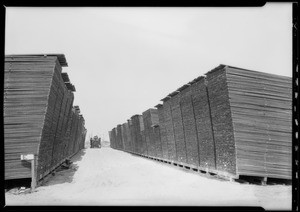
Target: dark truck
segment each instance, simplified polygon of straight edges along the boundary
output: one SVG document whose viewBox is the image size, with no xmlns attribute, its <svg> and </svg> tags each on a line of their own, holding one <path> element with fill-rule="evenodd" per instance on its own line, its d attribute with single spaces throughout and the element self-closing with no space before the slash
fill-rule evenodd
<svg viewBox="0 0 300 212">
<path fill-rule="evenodd" d="M 98 139 L 98 136 L 94 136 L 93 138 L 90 138 L 90 148 L 101 148 L 101 138 L 99 137 Z"/>
</svg>

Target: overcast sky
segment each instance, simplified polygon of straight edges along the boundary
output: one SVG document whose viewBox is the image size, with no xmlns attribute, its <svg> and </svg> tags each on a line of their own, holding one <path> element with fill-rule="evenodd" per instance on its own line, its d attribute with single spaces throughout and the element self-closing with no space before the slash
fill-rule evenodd
<svg viewBox="0 0 300 212">
<path fill-rule="evenodd" d="M 62 69 L 68 73 L 71 81 L 76 87 L 74 104 L 79 106 L 86 121 L 87 137 L 97 134 L 108 139 L 108 131 L 117 125 L 126 122 L 132 115 L 141 113 L 159 103 L 161 99 L 181 86 L 221 64 L 225 64 L 242 68 L 288 76 L 292 77 L 292 3 L 269 3 L 261 8 L 162 8 L 116 8 L 21 8 L 6 7 L 6 25 L 5 54 L 32 54 L 61 53 L 65 54 L 69 66 Z"/>
</svg>

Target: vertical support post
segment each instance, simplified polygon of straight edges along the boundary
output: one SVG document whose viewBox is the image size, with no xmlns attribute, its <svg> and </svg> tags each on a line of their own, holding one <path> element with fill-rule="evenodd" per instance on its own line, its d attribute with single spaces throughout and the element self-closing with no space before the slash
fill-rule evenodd
<svg viewBox="0 0 300 212">
<path fill-rule="evenodd" d="M 267 185 L 267 177 L 264 177 L 262 181 L 262 185 Z"/>
<path fill-rule="evenodd" d="M 31 159 L 31 175 L 32 179 L 31 184 L 31 191 L 34 191 L 36 187 L 36 170 L 35 166 L 36 164 L 35 162 L 36 158 L 34 154 L 32 161 Z"/>
</svg>

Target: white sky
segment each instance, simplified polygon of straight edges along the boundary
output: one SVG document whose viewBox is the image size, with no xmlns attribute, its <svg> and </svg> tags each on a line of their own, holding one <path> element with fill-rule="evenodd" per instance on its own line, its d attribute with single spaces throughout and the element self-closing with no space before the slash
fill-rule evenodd
<svg viewBox="0 0 300 212">
<path fill-rule="evenodd" d="M 159 103 L 161 99 L 184 84 L 222 64 L 253 70 L 288 76 L 292 77 L 292 3 L 269 3 L 261 8 L 203 8 L 199 7 L 185 8 L 131 8 L 127 7 L 61 8 L 38 8 L 6 7 L 6 27 L 5 54 L 20 54 L 61 53 L 65 54 L 69 67 L 64 67 L 63 71 L 68 73 L 71 81 L 76 87 L 74 104 L 80 106 L 81 112 L 86 120 L 87 140 L 92 133 L 108 138 L 108 131 L 117 125 L 126 122 L 132 115 L 141 113 Z"/>
</svg>

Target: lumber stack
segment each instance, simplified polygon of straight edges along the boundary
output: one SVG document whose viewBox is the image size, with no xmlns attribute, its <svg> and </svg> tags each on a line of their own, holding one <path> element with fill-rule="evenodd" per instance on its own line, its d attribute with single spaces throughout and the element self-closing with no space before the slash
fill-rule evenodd
<svg viewBox="0 0 300 212">
<path fill-rule="evenodd" d="M 122 135 L 122 131 L 121 126 L 123 125 L 119 124 L 117 126 L 116 136 L 117 142 L 117 148 L 120 150 L 124 150 L 123 140 Z"/>
<path fill-rule="evenodd" d="M 127 151 L 130 152 L 132 151 L 132 140 L 131 136 L 130 125 L 128 121 L 128 119 L 126 123 L 125 122 L 125 127 L 127 140 L 127 144 L 128 148 L 127 146 Z"/>
<path fill-rule="evenodd" d="M 192 98 L 192 90 L 190 84 L 186 84 L 177 90 L 180 92 L 181 99 L 180 97 L 180 104 L 182 115 L 182 119 L 184 132 L 184 136 L 186 147 L 186 151 L 187 158 L 186 163 L 196 166 L 196 167 L 199 166 L 198 149 L 199 149 L 198 144 L 198 139 L 197 135 L 196 122 Z"/>
<path fill-rule="evenodd" d="M 31 169 L 30 162 L 20 160 L 21 154 L 34 154 L 37 160 L 36 171 L 37 180 L 41 179 L 64 159 L 74 153 L 74 149 L 69 152 L 68 145 L 72 140 L 68 138 L 73 132 L 70 128 L 71 109 L 74 97 L 73 92 L 76 88 L 69 82 L 68 74 L 61 72 L 63 66 L 67 66 L 65 56 L 60 54 L 50 55 L 5 55 L 4 89 L 4 129 L 5 163 L 5 180 L 24 178 L 31 178 Z M 83 139 L 84 131 L 77 135 Z M 68 88 L 66 83 L 73 86 Z"/>
<path fill-rule="evenodd" d="M 123 150 L 126 151 L 127 151 L 128 147 L 127 140 L 127 135 L 125 127 L 125 126 L 124 122 L 122 125 L 121 123 L 121 135 L 123 143 Z"/>
<path fill-rule="evenodd" d="M 218 121 L 213 117 L 215 137 L 221 137 L 221 132 L 225 132 L 223 136 L 228 138 L 228 142 L 221 146 L 216 138 L 216 152 L 226 152 L 229 157 L 223 159 L 217 165 L 218 169 L 222 169 L 237 175 L 258 176 L 276 178 L 291 179 L 291 120 L 292 98 L 292 83 L 290 78 L 281 76 L 246 70 L 228 66 L 222 66 L 208 73 L 208 83 L 209 87 L 211 102 L 218 103 L 213 99 L 217 94 L 222 101 L 219 103 L 219 107 L 223 107 L 223 111 L 219 111 L 212 105 L 212 114 L 219 113 Z M 223 91 L 217 85 L 214 88 L 210 87 L 210 82 L 213 84 L 223 85 Z M 229 119 L 230 123 L 224 128 Z M 226 169 L 223 164 L 227 165 Z"/>
<path fill-rule="evenodd" d="M 122 124 L 122 136 L 124 144 L 124 151 L 128 151 L 127 152 L 131 151 L 132 147 L 131 146 L 131 140 L 129 127 L 128 122 L 124 122 L 126 123 Z"/>
<path fill-rule="evenodd" d="M 291 179 L 292 113 L 292 83 L 291 78 L 242 69 L 224 65 L 220 65 L 206 74 L 195 79 L 184 85 L 161 100 L 163 104 L 156 105 L 157 111 L 158 123 L 154 125 L 151 119 L 153 109 L 149 109 L 143 113 L 143 119 L 138 115 L 133 116 L 128 124 L 131 134 L 131 138 L 135 153 L 165 160 L 169 163 L 176 162 L 206 171 L 235 178 L 242 176 L 248 176 L 268 178 Z"/>
<path fill-rule="evenodd" d="M 161 147 L 160 140 L 159 135 L 160 137 L 159 126 L 159 120 L 158 113 L 157 109 L 150 109 L 151 113 L 151 129 L 152 135 L 151 139 L 153 139 L 153 145 L 154 157 L 161 157 L 159 152 L 161 151 Z"/>
<path fill-rule="evenodd" d="M 154 126 L 157 125 L 158 125 L 158 117 L 157 110 L 151 108 L 142 113 L 143 119 L 143 120 L 145 131 L 144 129 L 145 135 L 145 139 L 147 147 L 148 152 L 147 153 L 148 156 L 155 157 L 157 156 L 156 149 L 157 141 L 155 136 L 157 136 L 154 131 Z"/>
<path fill-rule="evenodd" d="M 178 162 L 186 162 L 186 148 L 184 135 L 184 131 L 182 119 L 182 110 L 181 112 L 180 102 L 181 96 L 178 90 L 168 95 L 171 97 L 168 101 L 170 102 L 171 114 L 171 118 L 174 135 L 175 147 L 175 153 L 174 160 Z"/>
<path fill-rule="evenodd" d="M 48 103 L 47 99 L 54 69 L 56 57 L 48 57 L 43 60 L 39 58 L 36 61 L 35 58 L 23 58 L 10 56 L 6 56 L 5 59 L 4 84 L 4 136 L 5 168 L 5 179 L 31 178 L 30 167 L 30 162 L 23 162 L 19 159 L 21 154 L 30 154 L 38 152 L 38 145 L 41 138 L 42 127 L 45 115 L 45 110 Z"/>
<path fill-rule="evenodd" d="M 155 157 L 159 159 L 163 158 L 162 157 L 162 147 L 160 133 L 160 126 L 157 124 L 152 127 L 153 131 L 154 139 L 154 146 L 156 155 Z"/>
<path fill-rule="evenodd" d="M 208 87 L 208 91 L 210 104 L 214 135 L 216 156 L 216 165 L 218 171 L 232 174 L 236 176 L 236 153 L 234 135 L 232 119 L 230 110 L 230 106 L 227 85 L 226 76 L 226 72 L 221 68 L 223 67 L 219 67 L 207 73 Z"/>
<path fill-rule="evenodd" d="M 159 149 L 161 149 L 161 154 L 161 158 L 167 159 L 169 158 L 168 155 L 167 137 L 167 135 L 165 123 L 164 113 L 163 106 L 162 104 L 157 104 L 156 107 L 158 111 L 159 125 L 160 141 L 160 145 L 157 146 L 157 152 L 160 152 Z"/>
<path fill-rule="evenodd" d="M 85 120 L 82 114 L 80 114 L 80 126 L 81 126 L 80 130 L 81 130 L 78 137 L 80 138 L 79 143 L 79 150 L 84 149 L 85 147 L 85 142 L 87 131 L 87 129 L 85 127 Z"/>
<path fill-rule="evenodd" d="M 113 141 L 112 134 L 112 130 L 108 132 L 109 134 L 110 147 L 113 148 L 114 148 L 112 143 L 113 143 L 112 139 Z"/>
<path fill-rule="evenodd" d="M 165 158 L 171 161 L 177 161 L 175 137 L 174 132 L 171 107 L 170 97 L 168 96 L 162 100 L 163 102 L 163 110 L 165 125 L 167 146 L 168 154 L 168 158 Z"/>
<path fill-rule="evenodd" d="M 130 147 L 130 152 L 133 152 L 134 154 L 135 150 L 134 136 L 133 132 L 134 133 L 133 129 L 132 120 L 130 119 L 127 120 L 128 126 L 128 136 L 130 139 L 129 138 L 130 145 L 131 149 Z"/>
<path fill-rule="evenodd" d="M 111 147 L 115 149 L 117 149 L 116 138 L 116 128 L 114 128 L 111 130 L 110 145 Z"/>
<path fill-rule="evenodd" d="M 147 146 L 147 152 L 149 156 L 154 156 L 155 152 L 154 151 L 154 145 L 152 144 L 153 140 L 153 136 L 151 130 L 151 113 L 148 109 L 146 112 L 145 110 L 142 114 L 144 126 L 145 129 L 144 130 L 146 146 Z M 150 138 L 151 136 L 152 138 L 152 139 Z M 151 139 L 152 141 L 149 140 Z"/>
<path fill-rule="evenodd" d="M 145 146 L 141 143 L 143 143 L 142 132 L 141 134 L 142 130 L 141 127 L 144 126 L 140 123 L 142 120 L 142 119 L 141 115 L 135 115 L 131 117 L 132 125 L 132 131 L 134 146 L 134 152 L 138 154 L 142 154 L 143 150 L 143 146 Z"/>
<path fill-rule="evenodd" d="M 199 158 L 199 167 L 205 170 L 207 169 L 211 171 L 216 170 L 216 166 L 215 162 L 216 158 L 215 153 L 215 144 L 212 125 L 211 120 L 211 115 L 209 102 L 206 83 L 205 82 L 205 78 L 201 76 L 195 79 L 191 82 L 192 100 L 193 108 L 194 112 L 194 116 L 196 124 L 198 143 L 198 154 L 195 148 L 193 154 L 195 159 Z"/>
<path fill-rule="evenodd" d="M 148 154 L 148 149 L 145 136 L 145 128 L 144 124 L 143 117 L 142 115 L 139 115 L 139 119 L 140 129 L 141 138 L 140 153 L 145 156 L 149 155 Z"/>
</svg>

